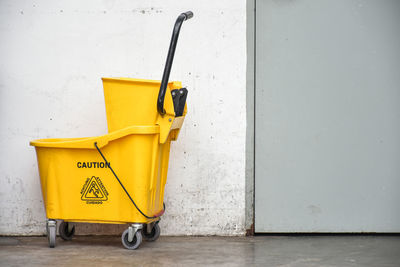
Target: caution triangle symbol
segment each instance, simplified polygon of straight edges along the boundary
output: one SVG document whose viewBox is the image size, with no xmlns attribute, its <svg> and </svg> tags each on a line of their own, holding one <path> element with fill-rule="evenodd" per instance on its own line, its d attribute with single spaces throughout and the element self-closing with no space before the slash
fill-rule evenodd
<svg viewBox="0 0 400 267">
<path fill-rule="evenodd" d="M 87 188 L 85 190 L 82 195 L 81 199 L 84 200 L 90 200 L 105 201 L 107 200 L 107 196 L 99 185 L 95 178 L 96 177 L 92 177 L 88 184 Z"/>
</svg>

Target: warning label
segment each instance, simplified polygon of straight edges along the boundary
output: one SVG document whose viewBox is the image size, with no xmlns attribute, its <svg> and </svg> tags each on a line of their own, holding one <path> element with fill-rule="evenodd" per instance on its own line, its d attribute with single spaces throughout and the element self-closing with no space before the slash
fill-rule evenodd
<svg viewBox="0 0 400 267">
<path fill-rule="evenodd" d="M 81 199 L 82 201 L 86 201 L 87 204 L 102 204 L 103 202 L 108 200 L 108 193 L 100 178 L 94 176 L 90 178 L 87 178 L 83 187 L 81 191 Z"/>
</svg>

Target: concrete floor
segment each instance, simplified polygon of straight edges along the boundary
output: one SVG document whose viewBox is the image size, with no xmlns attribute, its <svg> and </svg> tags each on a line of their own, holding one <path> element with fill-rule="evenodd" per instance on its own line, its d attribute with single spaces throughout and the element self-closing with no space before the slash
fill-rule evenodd
<svg viewBox="0 0 400 267">
<path fill-rule="evenodd" d="M 393 266 L 400 267 L 400 236 L 267 236 L 245 237 L 162 237 L 154 243 L 143 243 L 139 249 L 134 251 L 123 249 L 119 236 L 77 236 L 71 241 L 63 241 L 57 237 L 57 247 L 53 249 L 47 248 L 47 237 L 0 237 L 0 266 L 44 266 L 48 265 L 65 266 L 171 266 L 211 266 L 215 265 L 222 266 L 370 266 L 378 267 Z"/>
</svg>

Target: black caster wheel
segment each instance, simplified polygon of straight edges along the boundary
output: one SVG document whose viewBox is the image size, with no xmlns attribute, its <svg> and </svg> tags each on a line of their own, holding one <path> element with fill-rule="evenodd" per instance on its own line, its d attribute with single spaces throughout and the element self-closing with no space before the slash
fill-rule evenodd
<svg viewBox="0 0 400 267">
<path fill-rule="evenodd" d="M 147 231 L 147 227 L 151 227 L 150 226 L 146 224 L 143 228 L 143 232 L 142 233 L 145 240 L 150 242 L 154 241 L 158 239 L 160 235 L 160 228 L 158 223 L 154 223 L 156 224 L 152 227 L 152 229 L 150 233 Z"/>
<path fill-rule="evenodd" d="M 142 242 L 142 235 L 141 230 L 137 230 L 137 231 L 133 237 L 132 241 L 129 241 L 128 238 L 129 233 L 129 229 L 127 229 L 123 232 L 122 237 L 122 242 L 123 246 L 127 249 L 134 250 L 138 248 Z"/>
<path fill-rule="evenodd" d="M 74 235 L 75 231 L 75 227 L 74 224 L 71 228 L 71 223 L 63 221 L 60 225 L 59 228 L 59 234 L 62 239 L 67 241 L 72 239 L 72 238 Z"/>
</svg>

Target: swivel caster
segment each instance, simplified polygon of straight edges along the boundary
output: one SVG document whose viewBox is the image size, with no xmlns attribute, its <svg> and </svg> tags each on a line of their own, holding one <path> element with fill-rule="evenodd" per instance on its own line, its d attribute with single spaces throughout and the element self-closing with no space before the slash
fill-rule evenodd
<svg viewBox="0 0 400 267">
<path fill-rule="evenodd" d="M 47 235 L 49 246 L 50 248 L 54 248 L 56 244 L 56 228 L 57 224 L 56 220 L 48 219 L 46 225 Z"/>
<path fill-rule="evenodd" d="M 59 228 L 59 234 L 62 239 L 67 241 L 72 239 L 72 238 L 74 235 L 75 231 L 75 227 L 72 223 L 63 221 L 60 225 Z"/>
<path fill-rule="evenodd" d="M 132 224 L 129 228 L 124 231 L 122 235 L 122 243 L 125 248 L 132 250 L 134 250 L 138 248 L 142 242 L 142 231 L 143 225 L 141 224 Z"/>
<path fill-rule="evenodd" d="M 154 225 L 153 223 L 144 225 L 143 232 L 143 236 L 145 240 L 150 242 L 154 241 L 158 239 L 160 235 L 160 227 L 158 223 L 157 221 Z"/>
</svg>

